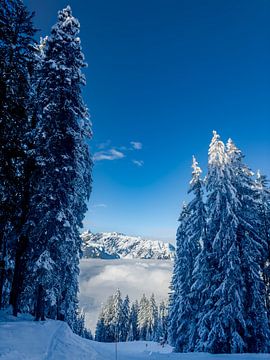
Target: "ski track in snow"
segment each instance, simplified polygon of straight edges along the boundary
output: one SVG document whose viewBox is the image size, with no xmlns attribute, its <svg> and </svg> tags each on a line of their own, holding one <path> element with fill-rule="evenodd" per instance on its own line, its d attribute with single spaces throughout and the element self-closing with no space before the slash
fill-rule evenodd
<svg viewBox="0 0 270 360">
<path fill-rule="evenodd" d="M 48 345 L 47 352 L 46 350 L 47 355 L 44 360 L 53 360 L 54 352 L 55 354 L 55 349 L 59 340 L 58 338 L 59 334 L 58 334 L 63 328 L 64 324 L 58 324 L 55 331 L 53 333 L 50 341 Z"/>
<path fill-rule="evenodd" d="M 0 313 L 0 360 L 116 360 L 115 349 L 116 345 L 112 343 L 100 343 L 84 339 L 72 333 L 67 324 L 63 322 L 50 320 L 43 322 L 27 321 L 23 320 L 13 321 L 2 319 Z M 139 342 L 117 343 L 118 354 L 117 359 L 120 360 L 270 360 L 270 354 L 259 354 L 215 355 L 200 353 L 177 354 L 172 352 L 172 348 L 168 345 L 164 347 L 154 342 L 137 341 Z"/>
</svg>

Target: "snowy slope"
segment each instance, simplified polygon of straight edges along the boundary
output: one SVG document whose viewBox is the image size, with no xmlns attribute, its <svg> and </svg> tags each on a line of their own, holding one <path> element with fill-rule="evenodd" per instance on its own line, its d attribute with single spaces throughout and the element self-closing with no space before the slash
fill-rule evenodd
<svg viewBox="0 0 270 360">
<path fill-rule="evenodd" d="M 81 236 L 83 240 L 83 250 L 85 258 L 91 258 L 114 259 L 122 258 L 137 259 L 172 259 L 174 256 L 175 249 L 173 245 L 169 243 L 165 243 L 161 241 L 143 239 L 142 237 L 128 236 L 115 232 L 107 232 L 94 234 L 89 231 L 85 231 Z"/>
<path fill-rule="evenodd" d="M 58 321 L 49 320 L 45 322 L 23 321 L 0 322 L 0 359 L 3 360 L 111 360 L 115 359 L 115 344 L 105 344 L 87 340 L 80 337 L 72 333 L 72 332 L 66 323 Z M 162 348 L 159 344 L 153 343 L 137 342 L 136 344 L 132 343 L 122 343 L 118 344 L 118 349 L 119 359 L 131 360 L 148 358 L 150 352 L 168 353 L 172 351 L 169 346 Z"/>
<path fill-rule="evenodd" d="M 18 321 L 0 322 L 0 359 L 3 360 L 116 360 L 115 354 L 116 345 L 112 343 L 99 343 L 80 338 L 79 336 L 73 334 L 67 325 L 63 322 L 50 320 L 45 322 L 23 321 Z M 223 360 L 270 360 L 270 354 L 251 354 L 229 355 L 212 355 L 200 353 L 179 354 L 173 353 L 171 347 L 167 346 L 163 347 L 156 343 L 152 342 L 142 342 L 121 343 L 117 344 L 117 359 L 122 360 L 213 360 L 218 359 Z"/>
<path fill-rule="evenodd" d="M 11 360 L 32 360 L 69 359 L 80 359 L 99 360 L 103 359 L 92 347 L 90 342 L 75 335 L 72 332 L 66 323 L 58 321 L 47 321 L 42 323 L 31 321 L 22 321 L 20 322 L 14 322 L 0 323 L 0 359 Z"/>
</svg>

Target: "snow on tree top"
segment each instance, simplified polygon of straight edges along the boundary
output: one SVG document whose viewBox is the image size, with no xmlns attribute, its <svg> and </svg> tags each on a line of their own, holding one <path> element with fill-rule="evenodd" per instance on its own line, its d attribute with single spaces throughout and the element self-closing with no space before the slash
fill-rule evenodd
<svg viewBox="0 0 270 360">
<path fill-rule="evenodd" d="M 209 157 L 209 162 L 208 160 L 209 165 L 215 165 L 222 166 L 226 163 L 228 162 L 228 157 L 225 150 L 225 146 L 223 142 L 220 140 L 220 136 L 214 129 L 213 133 L 213 137 L 210 144 L 208 153 Z"/>
<path fill-rule="evenodd" d="M 191 185 L 195 183 L 199 180 L 202 173 L 202 171 L 200 167 L 199 168 L 198 163 L 194 155 L 193 154 L 192 161 L 192 166 L 191 166 L 193 170 L 192 174 L 192 178 L 190 182 Z"/>
</svg>

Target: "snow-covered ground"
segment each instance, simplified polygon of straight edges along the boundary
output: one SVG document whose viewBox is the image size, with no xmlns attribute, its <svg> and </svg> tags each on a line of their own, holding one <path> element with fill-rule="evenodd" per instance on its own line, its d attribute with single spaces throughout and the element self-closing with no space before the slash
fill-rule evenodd
<svg viewBox="0 0 270 360">
<path fill-rule="evenodd" d="M 140 299 L 144 292 L 149 297 L 153 292 L 158 302 L 167 298 L 168 294 L 173 262 L 170 260 L 155 260 L 127 259 L 110 260 L 92 259 L 82 259 L 80 263 L 80 305 L 86 313 L 87 326 L 94 332 L 99 312 L 109 296 L 113 294 L 118 287 L 124 296 L 128 294 L 131 300 Z"/>
<path fill-rule="evenodd" d="M 180 354 L 172 353 L 172 348 L 168 345 L 164 347 L 154 342 L 141 342 L 117 343 L 117 358 L 116 355 L 116 345 L 112 343 L 100 343 L 83 339 L 78 336 L 73 334 L 68 326 L 63 322 L 50 320 L 45 322 L 41 322 L 27 321 L 23 319 L 16 321 L 11 317 L 3 320 L 10 320 L 0 322 L 0 359 L 3 360 L 113 360 L 117 359 L 122 360 L 214 360 L 216 359 L 221 360 L 225 359 L 234 360 L 270 360 L 270 354 L 252 354 L 230 355 L 212 355 L 199 353 L 189 354 Z"/>
</svg>

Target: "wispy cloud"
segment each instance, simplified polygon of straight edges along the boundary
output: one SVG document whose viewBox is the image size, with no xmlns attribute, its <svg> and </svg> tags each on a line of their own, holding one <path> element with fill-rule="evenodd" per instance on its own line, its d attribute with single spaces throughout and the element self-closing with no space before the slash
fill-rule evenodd
<svg viewBox="0 0 270 360">
<path fill-rule="evenodd" d="M 103 142 L 98 144 L 97 147 L 98 149 L 102 150 L 110 146 L 111 142 L 111 140 L 107 140 Z"/>
<path fill-rule="evenodd" d="M 132 160 L 132 161 L 136 166 L 141 167 L 144 165 L 144 161 L 142 160 Z"/>
<path fill-rule="evenodd" d="M 124 153 L 113 148 L 111 149 L 97 152 L 93 155 L 93 159 L 95 162 L 105 160 L 111 160 L 109 161 L 120 159 L 125 157 L 125 155 Z"/>
<path fill-rule="evenodd" d="M 115 160 L 121 159 L 127 157 L 133 152 L 142 149 L 143 145 L 141 142 L 137 141 L 130 141 L 128 146 L 123 145 L 121 146 L 112 146 L 111 141 L 112 140 L 108 140 L 101 143 L 100 143 L 96 146 L 97 150 L 94 154 L 93 157 L 93 161 L 96 162 L 106 160 L 110 161 Z M 145 164 L 143 160 L 131 160 L 136 166 L 141 167 Z"/>
<path fill-rule="evenodd" d="M 130 143 L 133 149 L 137 150 L 141 150 L 143 145 L 142 144 L 141 142 L 131 141 Z"/>
<path fill-rule="evenodd" d="M 93 208 L 107 208 L 107 204 L 101 203 L 97 204 L 92 205 Z"/>
</svg>

